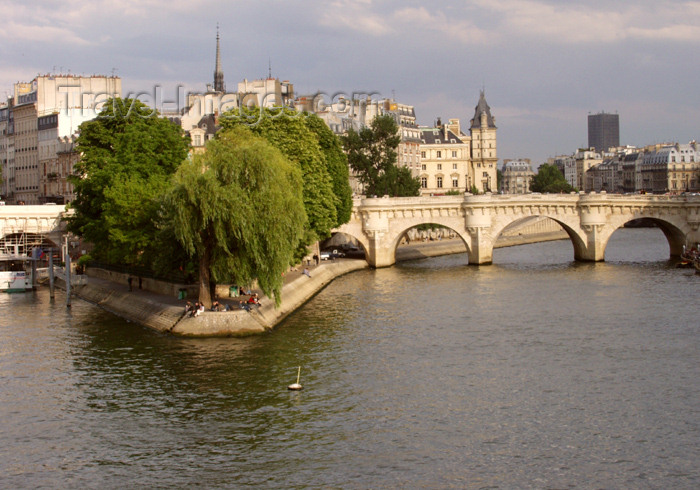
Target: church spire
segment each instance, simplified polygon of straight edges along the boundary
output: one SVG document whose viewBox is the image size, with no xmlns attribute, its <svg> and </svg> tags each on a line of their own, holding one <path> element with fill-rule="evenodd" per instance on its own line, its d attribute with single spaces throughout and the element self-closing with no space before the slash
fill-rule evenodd
<svg viewBox="0 0 700 490">
<path fill-rule="evenodd" d="M 220 41 L 219 32 L 218 24 L 217 24 L 216 47 L 216 62 L 214 76 L 214 92 L 224 92 L 225 90 L 223 74 L 221 70 Z"/>
</svg>

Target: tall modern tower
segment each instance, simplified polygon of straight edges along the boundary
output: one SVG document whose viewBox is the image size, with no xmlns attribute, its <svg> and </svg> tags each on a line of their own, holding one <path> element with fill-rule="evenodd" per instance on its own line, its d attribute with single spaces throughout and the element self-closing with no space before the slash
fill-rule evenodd
<svg viewBox="0 0 700 490">
<path fill-rule="evenodd" d="M 224 77 L 221 67 L 220 44 L 219 32 L 217 25 L 216 48 L 216 62 L 214 76 L 214 91 L 221 93 L 225 92 Z"/>
<path fill-rule="evenodd" d="M 588 115 L 588 146 L 593 147 L 598 151 L 605 151 L 612 147 L 619 147 L 619 115 L 602 112 L 600 114 Z"/>
</svg>

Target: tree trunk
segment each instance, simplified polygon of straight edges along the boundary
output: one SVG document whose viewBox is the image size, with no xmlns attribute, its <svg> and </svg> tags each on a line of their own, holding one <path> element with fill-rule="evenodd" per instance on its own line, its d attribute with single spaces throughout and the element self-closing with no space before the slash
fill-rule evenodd
<svg viewBox="0 0 700 490">
<path fill-rule="evenodd" d="M 199 260 L 199 302 L 205 306 L 205 308 L 210 309 L 212 305 L 212 301 L 210 289 L 211 273 L 210 267 L 211 265 L 211 248 L 205 245 L 203 252 Z"/>
</svg>

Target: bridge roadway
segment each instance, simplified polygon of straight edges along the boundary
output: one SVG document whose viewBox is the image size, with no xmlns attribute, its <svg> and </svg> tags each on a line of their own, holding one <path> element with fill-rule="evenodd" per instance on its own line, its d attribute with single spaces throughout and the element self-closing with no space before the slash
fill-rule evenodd
<svg viewBox="0 0 700 490">
<path fill-rule="evenodd" d="M 666 236 L 672 257 L 680 256 L 684 244 L 700 242 L 700 196 L 636 195 L 597 193 L 502 195 L 473 195 L 405 198 L 360 198 L 355 200 L 350 221 L 335 230 L 355 238 L 365 250 L 368 263 L 375 268 L 394 265 L 396 258 L 396 249 L 402 237 L 409 229 L 422 224 L 438 224 L 454 230 L 464 242 L 470 264 L 491 264 L 495 242 L 506 227 L 524 219 L 537 216 L 550 218 L 562 226 L 572 241 L 575 259 L 581 261 L 604 261 L 606 244 L 614 231 L 635 219 L 647 218 L 656 223 Z"/>
<path fill-rule="evenodd" d="M 61 220 L 72 211 L 66 211 L 65 205 L 45 204 L 47 205 L 0 205 L 0 239 L 17 234 L 33 234 L 45 236 L 58 245 L 61 241 L 61 236 L 65 229 L 65 223 Z"/>
</svg>

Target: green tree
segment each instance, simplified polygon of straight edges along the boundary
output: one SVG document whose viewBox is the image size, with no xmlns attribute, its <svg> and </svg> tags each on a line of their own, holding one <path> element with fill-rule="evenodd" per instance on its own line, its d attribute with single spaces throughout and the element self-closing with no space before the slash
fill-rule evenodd
<svg viewBox="0 0 700 490">
<path fill-rule="evenodd" d="M 539 167 L 538 172 L 532 179 L 530 189 L 532 192 L 551 193 L 569 192 L 573 191 L 573 187 L 567 182 L 564 176 L 561 172 L 555 165 L 544 164 Z"/>
<path fill-rule="evenodd" d="M 337 217 L 336 226 L 340 226 L 350 220 L 353 205 L 352 198 L 352 190 L 349 184 L 349 173 L 347 157 L 343 150 L 342 144 L 340 140 L 320 118 L 314 114 L 310 114 L 306 116 L 305 122 L 308 128 L 315 133 L 320 148 L 326 160 L 326 167 L 331 178 L 333 187 L 333 191 L 337 199 L 336 206 Z"/>
<path fill-rule="evenodd" d="M 411 176 L 409 168 L 397 168 L 397 148 L 400 142 L 398 127 L 390 115 L 376 117 L 371 123 L 369 127 L 362 128 L 359 132 L 352 129 L 342 138 L 343 146 L 348 156 L 348 162 L 360 181 L 364 185 L 365 195 L 415 196 L 419 195 L 420 183 L 418 179 Z"/>
<path fill-rule="evenodd" d="M 341 197 L 334 193 L 334 181 L 328 169 L 328 162 L 315 131 L 307 124 L 310 119 L 307 114 L 294 111 L 290 109 L 241 108 L 224 114 L 220 121 L 224 130 L 243 126 L 266 139 L 301 169 L 303 179 L 302 184 L 304 204 L 308 220 L 308 226 L 296 257 L 306 255 L 306 247 L 317 240 L 330 236 L 331 229 L 339 224 L 339 209 L 344 202 Z"/>
<path fill-rule="evenodd" d="M 306 219 L 302 194 L 302 175 L 300 169 L 264 139 L 243 128 L 221 131 L 214 140 L 208 142 L 204 154 L 182 164 L 175 175 L 173 185 L 165 201 L 169 218 L 177 238 L 187 251 L 199 261 L 199 300 L 207 306 L 211 305 L 213 285 L 218 282 L 248 284 L 255 280 L 266 295 L 274 296 L 277 306 L 281 299 L 282 274 L 290 264 L 297 246 L 303 235 Z"/>
<path fill-rule="evenodd" d="M 97 259 L 120 264 L 146 266 L 157 253 L 158 215 L 162 198 L 168 187 L 171 176 L 187 155 L 189 142 L 179 127 L 158 116 L 157 112 L 137 100 L 116 98 L 108 100 L 97 118 L 80 125 L 77 147 L 82 159 L 74 166 L 75 174 L 71 178 L 77 198 L 71 203 L 76 212 L 69 222 L 68 229 L 94 244 L 93 256 Z"/>
</svg>

